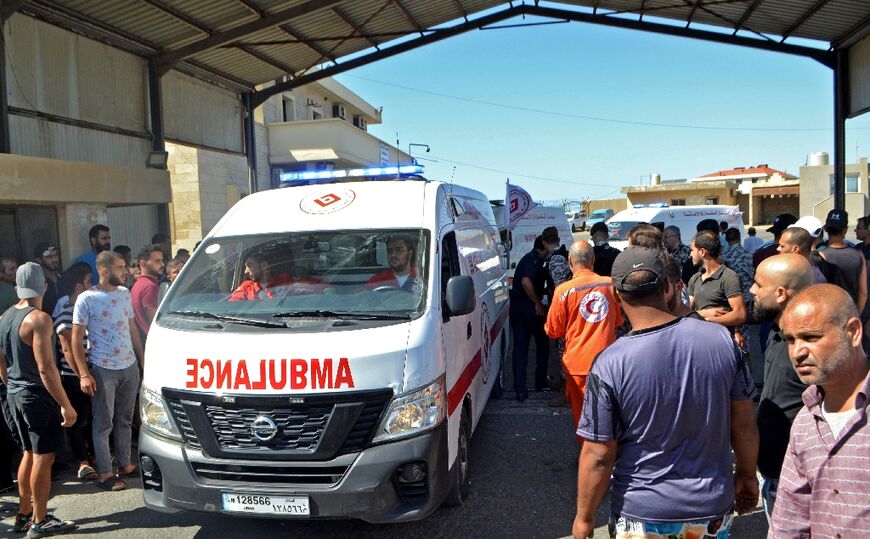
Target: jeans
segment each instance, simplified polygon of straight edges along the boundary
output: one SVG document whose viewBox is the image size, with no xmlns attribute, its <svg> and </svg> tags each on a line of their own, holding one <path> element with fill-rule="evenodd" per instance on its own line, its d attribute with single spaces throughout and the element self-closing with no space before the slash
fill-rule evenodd
<svg viewBox="0 0 870 539">
<path fill-rule="evenodd" d="M 510 320 L 514 338 L 513 359 L 514 388 L 518 396 L 528 394 L 527 383 L 528 349 L 531 339 L 534 338 L 536 350 L 535 389 L 541 389 L 547 386 L 547 377 L 549 354 L 549 339 L 544 330 L 545 318 L 535 314 L 533 305 L 516 302 L 511 305 Z"/>
<path fill-rule="evenodd" d="M 93 447 L 90 428 L 91 414 L 91 398 L 81 391 L 79 378 L 75 376 L 62 375 L 61 380 L 69 400 L 77 414 L 77 420 L 75 424 L 66 428 L 67 437 L 75 459 L 79 462 L 89 461 L 89 447 Z"/>
<path fill-rule="evenodd" d="M 768 525 L 770 525 L 775 502 L 779 478 L 769 478 L 761 475 L 760 488 L 764 511 L 767 519 Z"/>
<path fill-rule="evenodd" d="M 93 415 L 93 426 L 92 431 L 97 471 L 102 474 L 112 471 L 112 456 L 109 445 L 109 436 L 113 434 L 115 457 L 119 467 L 128 467 L 131 462 L 131 443 L 132 431 L 131 427 L 136 400 L 139 389 L 140 377 L 138 364 L 135 363 L 125 369 L 117 370 L 106 369 L 96 365 L 92 367 L 91 373 L 96 383 L 97 389 L 92 401 Z"/>
</svg>

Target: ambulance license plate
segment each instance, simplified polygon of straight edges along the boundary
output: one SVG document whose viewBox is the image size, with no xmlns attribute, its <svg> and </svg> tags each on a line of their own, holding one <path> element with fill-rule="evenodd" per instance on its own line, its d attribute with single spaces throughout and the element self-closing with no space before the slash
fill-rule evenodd
<svg viewBox="0 0 870 539">
<path fill-rule="evenodd" d="M 222 492 L 222 511 L 229 513 L 258 514 L 300 516 L 310 516 L 309 496 L 282 496 L 246 494 Z"/>
</svg>

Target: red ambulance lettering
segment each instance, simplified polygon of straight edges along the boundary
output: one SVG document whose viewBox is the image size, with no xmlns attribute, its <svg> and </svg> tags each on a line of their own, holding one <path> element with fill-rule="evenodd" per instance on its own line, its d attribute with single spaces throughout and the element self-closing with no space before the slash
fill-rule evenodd
<svg viewBox="0 0 870 539">
<path fill-rule="evenodd" d="M 353 389 L 355 385 L 349 363 L 348 358 L 339 358 L 337 367 L 333 366 L 333 358 L 318 359 L 261 359 L 256 366 L 245 360 L 219 360 L 188 358 L 186 374 L 185 387 L 192 389 L 221 390 L 231 389 L 262 390 L 284 390 L 288 385 L 291 390 L 320 389 Z"/>
<path fill-rule="evenodd" d="M 300 359 L 291 359 L 290 375 L 291 379 L 290 384 L 290 389 L 304 389 L 307 385 L 307 380 L 306 376 L 308 368 L 307 361 Z"/>
<path fill-rule="evenodd" d="M 280 365 L 276 368 L 277 362 L 273 360 L 269 364 L 269 381 L 271 388 L 280 390 L 284 389 L 287 381 L 286 370 L 287 359 L 280 359 Z"/>
</svg>

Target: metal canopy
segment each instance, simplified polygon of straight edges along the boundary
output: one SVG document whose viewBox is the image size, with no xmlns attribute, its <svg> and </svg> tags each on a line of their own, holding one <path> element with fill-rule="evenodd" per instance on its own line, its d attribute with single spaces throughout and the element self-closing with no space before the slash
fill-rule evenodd
<svg viewBox="0 0 870 539">
<path fill-rule="evenodd" d="M 4 4 L 25 13 L 153 59 L 159 75 L 175 68 L 240 91 L 249 91 L 259 84 L 306 75 L 312 81 L 312 71 L 342 65 L 345 58 L 365 52 L 372 62 L 400 43 L 406 51 L 413 36 L 421 40 L 420 45 L 484 25 L 475 21 L 485 15 L 487 24 L 522 16 L 555 18 L 662 32 L 811 56 L 833 67 L 834 59 L 823 52 L 846 48 L 870 33 L 870 3 L 866 0 L 569 0 L 558 2 L 479 0 L 196 0 L 35 0 L 8 2 Z M 821 41 L 820 48 L 806 47 L 798 39 Z"/>
</svg>

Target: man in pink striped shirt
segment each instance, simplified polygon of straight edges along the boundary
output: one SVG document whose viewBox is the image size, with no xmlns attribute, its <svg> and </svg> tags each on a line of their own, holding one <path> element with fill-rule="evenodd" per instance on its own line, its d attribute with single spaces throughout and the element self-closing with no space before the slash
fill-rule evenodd
<svg viewBox="0 0 870 539">
<path fill-rule="evenodd" d="M 821 284 L 807 288 L 790 302 L 781 319 L 781 326 L 789 347 L 789 355 L 801 380 L 810 387 L 803 394 L 804 407 L 795 418 L 781 475 L 768 539 L 856 537 L 870 537 L 870 503 L 866 500 L 870 487 L 870 427 L 867 416 L 870 405 L 870 364 L 862 346 L 863 330 L 858 311 L 850 296 L 836 285 Z"/>
</svg>

